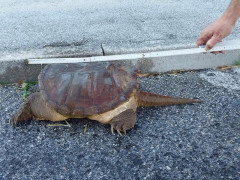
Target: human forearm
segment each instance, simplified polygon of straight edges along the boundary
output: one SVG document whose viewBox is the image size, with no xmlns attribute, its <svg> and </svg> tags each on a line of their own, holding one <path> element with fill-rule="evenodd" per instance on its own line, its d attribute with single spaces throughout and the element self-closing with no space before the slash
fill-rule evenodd
<svg viewBox="0 0 240 180">
<path fill-rule="evenodd" d="M 226 10 L 223 15 L 214 22 L 206 27 L 202 32 L 198 39 L 197 40 L 197 46 L 204 44 L 206 45 L 205 49 L 208 50 L 214 47 L 215 44 L 222 41 L 223 37 L 224 38 L 231 32 L 235 25 L 237 21 L 240 16 L 240 0 L 232 0 L 229 6 Z"/>
<path fill-rule="evenodd" d="M 222 18 L 227 20 L 234 24 L 234 26 L 240 16 L 240 0 L 232 0 L 229 6 L 223 15 Z"/>
</svg>

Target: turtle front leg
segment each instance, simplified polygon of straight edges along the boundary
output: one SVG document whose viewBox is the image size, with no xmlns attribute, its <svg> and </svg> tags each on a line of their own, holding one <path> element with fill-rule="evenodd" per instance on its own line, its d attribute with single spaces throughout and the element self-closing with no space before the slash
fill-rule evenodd
<svg viewBox="0 0 240 180">
<path fill-rule="evenodd" d="M 127 109 L 119 114 L 113 118 L 112 118 L 110 122 L 111 127 L 111 131 L 114 135 L 114 128 L 117 131 L 119 135 L 121 135 L 121 131 L 125 133 L 123 134 L 126 134 L 126 131 L 134 127 L 134 126 L 136 122 L 136 112 L 132 109 Z"/>
<path fill-rule="evenodd" d="M 35 94 L 33 94 L 29 96 L 24 102 L 21 106 L 19 110 L 10 118 L 9 122 L 11 125 L 15 125 L 19 122 L 26 120 L 27 120 L 33 117 L 32 110 L 31 112 L 30 102 Z"/>
<path fill-rule="evenodd" d="M 37 120 L 43 120 L 58 121 L 62 121 L 68 119 L 68 117 L 64 116 L 57 112 L 52 108 L 47 105 L 45 101 L 40 92 L 36 92 L 36 93 L 31 94 L 25 101 L 22 105 L 19 111 L 15 114 L 14 114 L 10 120 L 10 124 L 14 125 L 18 123 L 19 122 L 33 118 Z"/>
</svg>

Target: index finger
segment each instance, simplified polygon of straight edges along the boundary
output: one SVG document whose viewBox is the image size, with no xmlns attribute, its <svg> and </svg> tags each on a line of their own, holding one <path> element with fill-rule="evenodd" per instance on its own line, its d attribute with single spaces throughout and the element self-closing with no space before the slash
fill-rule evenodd
<svg viewBox="0 0 240 180">
<path fill-rule="evenodd" d="M 212 38 L 207 41 L 205 49 L 208 50 L 212 49 L 215 45 L 216 43 L 217 45 L 217 43 L 222 41 L 222 39 L 220 35 L 215 33 L 212 37 L 210 37 Z"/>
<path fill-rule="evenodd" d="M 199 47 L 201 45 L 205 45 L 207 42 L 212 36 L 212 34 L 206 33 L 202 33 L 198 39 L 197 40 L 197 46 Z"/>
</svg>

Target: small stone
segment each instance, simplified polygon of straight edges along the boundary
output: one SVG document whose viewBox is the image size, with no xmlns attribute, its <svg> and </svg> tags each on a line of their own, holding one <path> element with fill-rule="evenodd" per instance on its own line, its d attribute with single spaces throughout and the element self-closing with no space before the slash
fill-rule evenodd
<svg viewBox="0 0 240 180">
<path fill-rule="evenodd" d="M 168 166 L 166 166 L 167 171 L 168 170 L 170 170 L 172 169 Z"/>
<path fill-rule="evenodd" d="M 208 73 L 207 76 L 216 76 L 215 73 Z"/>
</svg>

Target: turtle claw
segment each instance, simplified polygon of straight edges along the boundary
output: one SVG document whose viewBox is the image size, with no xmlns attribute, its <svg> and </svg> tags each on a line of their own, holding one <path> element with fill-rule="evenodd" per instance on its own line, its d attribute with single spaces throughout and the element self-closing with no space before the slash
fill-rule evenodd
<svg viewBox="0 0 240 180">
<path fill-rule="evenodd" d="M 117 130 L 118 134 L 121 136 L 122 136 L 121 132 L 119 131 L 121 130 Z"/>
<path fill-rule="evenodd" d="M 111 132 L 114 136 L 115 135 L 114 132 L 114 128 L 112 123 L 111 126 Z"/>
<path fill-rule="evenodd" d="M 111 131 L 113 135 L 115 129 L 119 135 L 122 136 L 122 131 L 126 136 L 126 131 L 134 127 L 134 125 L 136 121 L 136 112 L 131 109 L 127 109 L 118 115 L 113 118 L 110 122 L 111 126 Z"/>
<path fill-rule="evenodd" d="M 111 126 L 111 132 L 114 136 L 115 135 L 114 130 L 116 130 L 119 135 L 122 136 L 122 134 L 120 130 L 114 129 L 114 127 L 112 123 Z M 126 136 L 126 130 L 123 130 L 123 131 Z"/>
</svg>

